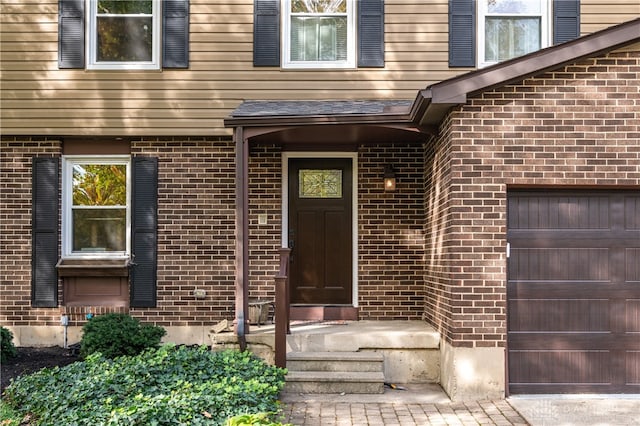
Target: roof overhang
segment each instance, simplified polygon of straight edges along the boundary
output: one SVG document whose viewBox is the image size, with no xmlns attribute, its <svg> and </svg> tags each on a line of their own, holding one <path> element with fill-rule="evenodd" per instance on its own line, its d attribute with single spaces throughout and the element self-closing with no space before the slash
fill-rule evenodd
<svg viewBox="0 0 640 426">
<path fill-rule="evenodd" d="M 483 92 L 510 84 L 564 66 L 564 65 L 640 42 L 640 18 L 596 32 L 562 44 L 537 51 L 533 53 L 465 74 L 434 84 L 419 92 L 412 107 L 413 119 L 422 126 L 437 126 L 451 107 L 465 103 L 469 97 Z"/>
<path fill-rule="evenodd" d="M 409 143 L 423 143 L 427 135 L 436 130 L 419 126 L 412 120 L 411 112 L 412 100 L 351 100 L 329 101 L 314 100 L 310 101 L 271 101 L 244 101 L 224 122 L 226 127 L 243 127 L 243 137 L 253 143 L 273 143 L 287 145 L 304 143 L 313 145 L 324 144 L 342 145 L 404 142 Z"/>
</svg>

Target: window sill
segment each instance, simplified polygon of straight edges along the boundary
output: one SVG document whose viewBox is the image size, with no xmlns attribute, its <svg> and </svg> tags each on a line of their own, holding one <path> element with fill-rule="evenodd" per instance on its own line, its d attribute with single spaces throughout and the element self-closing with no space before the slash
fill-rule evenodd
<svg viewBox="0 0 640 426">
<path fill-rule="evenodd" d="M 60 259 L 56 266 L 59 277 L 129 277 L 129 259 Z"/>
</svg>

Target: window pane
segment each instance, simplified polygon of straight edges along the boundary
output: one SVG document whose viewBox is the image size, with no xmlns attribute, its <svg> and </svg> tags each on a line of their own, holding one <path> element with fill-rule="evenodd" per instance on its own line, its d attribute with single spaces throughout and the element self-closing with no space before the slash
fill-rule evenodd
<svg viewBox="0 0 640 426">
<path fill-rule="evenodd" d="M 127 202 L 126 191 L 126 165 L 104 165 L 76 164 L 73 168 L 73 206 L 126 206 Z"/>
<path fill-rule="evenodd" d="M 485 53 L 485 61 L 490 62 L 496 62 L 505 60 L 526 54 L 541 49 L 541 39 L 540 18 L 486 18 Z"/>
<path fill-rule="evenodd" d="M 152 17 L 99 17 L 97 19 L 97 61 L 134 62 L 148 62 L 152 60 L 152 44 L 153 34 Z"/>
<path fill-rule="evenodd" d="M 347 0 L 292 0 L 291 5 L 291 12 L 296 13 L 346 13 L 347 5 Z"/>
<path fill-rule="evenodd" d="M 325 18 L 292 17 L 291 38 L 291 61 L 342 61 L 347 60 L 347 17 Z"/>
<path fill-rule="evenodd" d="M 523 14 L 536 15 L 541 14 L 541 4 L 539 0 L 486 0 L 488 14 L 489 13 Z"/>
<path fill-rule="evenodd" d="M 342 198 L 342 170 L 323 170 L 301 169 L 299 172 L 299 198 Z"/>
<path fill-rule="evenodd" d="M 100 0 L 97 2 L 98 10 L 97 8 L 99 14 L 152 14 L 152 0 L 116 0 L 108 1 Z"/>
<path fill-rule="evenodd" d="M 75 252 L 101 252 L 122 251 L 126 251 L 126 209 L 122 208 L 114 209 L 88 209 L 73 209 L 73 245 L 72 250 Z"/>
</svg>

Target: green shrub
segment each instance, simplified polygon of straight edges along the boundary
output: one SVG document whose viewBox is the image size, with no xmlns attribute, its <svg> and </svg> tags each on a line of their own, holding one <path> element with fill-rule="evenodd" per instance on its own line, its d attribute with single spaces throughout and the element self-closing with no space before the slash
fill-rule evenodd
<svg viewBox="0 0 640 426">
<path fill-rule="evenodd" d="M 222 425 L 230 417 L 246 413 L 275 412 L 279 410 L 277 398 L 284 384 L 285 370 L 268 365 L 248 352 L 212 352 L 206 347 L 193 348 L 168 344 L 156 349 L 149 349 L 134 357 L 126 356 L 108 359 L 98 352 L 83 360 L 61 368 L 44 369 L 34 374 L 18 378 L 5 390 L 5 402 L 20 412 L 22 416 L 30 412 L 33 425 L 195 425 Z"/>
<path fill-rule="evenodd" d="M 17 356 L 17 350 L 13 342 L 13 336 L 12 332 L 8 329 L 4 327 L 0 327 L 0 345 L 1 349 L 0 356 L 0 362 L 3 363 L 7 362 L 11 358 Z"/>
<path fill-rule="evenodd" d="M 125 314 L 111 313 L 91 318 L 83 327 L 83 335 L 81 341 L 80 355 L 84 358 L 94 353 L 99 352 L 107 358 L 113 358 L 124 355 L 134 356 L 149 348 L 157 348 L 166 332 L 162 327 L 146 324 L 141 324 L 137 319 Z"/>
</svg>

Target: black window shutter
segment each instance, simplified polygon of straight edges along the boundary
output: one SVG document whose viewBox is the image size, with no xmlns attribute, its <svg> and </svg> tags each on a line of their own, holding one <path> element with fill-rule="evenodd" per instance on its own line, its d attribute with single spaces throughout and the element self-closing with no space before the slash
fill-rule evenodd
<svg viewBox="0 0 640 426">
<path fill-rule="evenodd" d="M 384 67 L 385 63 L 384 58 L 384 0 L 359 0 L 358 5 L 358 67 Z"/>
<path fill-rule="evenodd" d="M 476 5 L 474 0 L 449 0 L 449 67 L 476 67 Z"/>
<path fill-rule="evenodd" d="M 553 44 L 558 44 L 578 38 L 580 35 L 580 0 L 555 0 L 553 3 Z"/>
<path fill-rule="evenodd" d="M 47 157 L 34 157 L 32 165 L 32 264 L 31 303 L 33 307 L 57 307 L 58 301 L 58 279 L 56 267 L 59 255 L 58 248 L 59 190 L 59 158 Z"/>
<path fill-rule="evenodd" d="M 84 10 L 85 0 L 59 0 L 58 7 L 58 18 L 59 22 L 58 31 L 58 65 L 60 69 L 84 68 L 85 64 L 85 25 Z"/>
<path fill-rule="evenodd" d="M 189 0 L 165 0 L 162 2 L 163 20 L 163 68 L 188 68 L 189 64 Z"/>
<path fill-rule="evenodd" d="M 132 249 L 133 255 L 131 273 L 130 306 L 135 307 L 156 307 L 157 255 L 157 221 L 158 165 L 157 158 L 145 157 L 133 157 L 132 224 Z"/>
<path fill-rule="evenodd" d="M 280 66 L 280 0 L 254 0 L 254 66 Z"/>
</svg>

